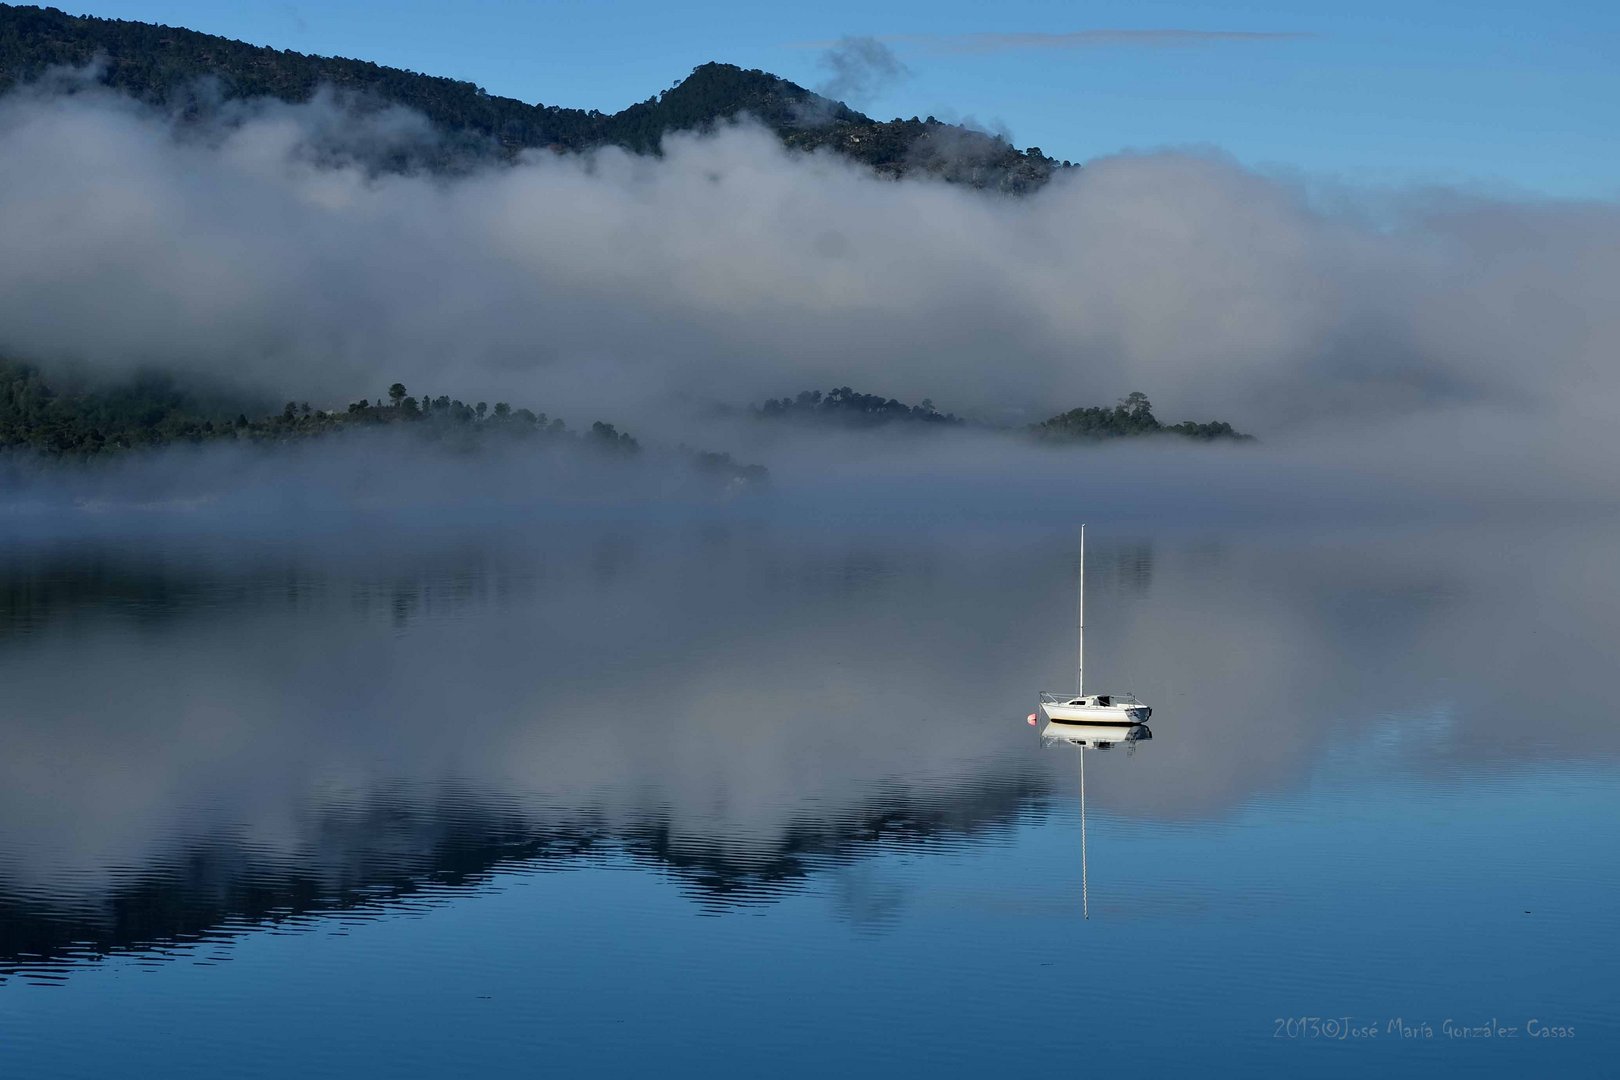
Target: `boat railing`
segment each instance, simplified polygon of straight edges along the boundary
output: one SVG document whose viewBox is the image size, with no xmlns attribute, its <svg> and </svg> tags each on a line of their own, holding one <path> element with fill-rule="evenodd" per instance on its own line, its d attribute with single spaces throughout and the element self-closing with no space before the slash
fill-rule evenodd
<svg viewBox="0 0 1620 1080">
<path fill-rule="evenodd" d="M 1100 696 L 1109 697 L 1111 705 L 1128 706 L 1140 706 L 1144 704 L 1130 692 L 1108 693 L 1098 694 L 1094 692 L 1081 695 L 1071 692 L 1058 693 L 1045 691 L 1039 693 L 1039 701 L 1043 704 L 1060 704 L 1068 702 L 1078 696 Z"/>
</svg>

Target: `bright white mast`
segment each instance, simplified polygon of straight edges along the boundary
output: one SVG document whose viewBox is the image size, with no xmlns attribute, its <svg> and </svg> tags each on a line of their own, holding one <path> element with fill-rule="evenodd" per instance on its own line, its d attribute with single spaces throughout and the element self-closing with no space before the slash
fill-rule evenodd
<svg viewBox="0 0 1620 1080">
<path fill-rule="evenodd" d="M 1076 697 L 1082 696 L 1083 692 L 1084 643 L 1084 621 L 1085 605 L 1084 601 L 1085 579 L 1085 524 L 1081 525 L 1080 532 L 1079 591 L 1078 610 L 1078 643 Z"/>
</svg>

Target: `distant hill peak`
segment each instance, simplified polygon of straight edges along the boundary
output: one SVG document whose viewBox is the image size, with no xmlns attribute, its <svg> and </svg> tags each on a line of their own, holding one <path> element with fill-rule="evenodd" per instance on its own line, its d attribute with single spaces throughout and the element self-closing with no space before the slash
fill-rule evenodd
<svg viewBox="0 0 1620 1080">
<path fill-rule="evenodd" d="M 1064 166 L 1035 150 L 1021 151 L 996 136 L 932 119 L 879 121 L 774 74 L 717 62 L 701 64 L 674 87 L 614 114 L 529 103 L 489 94 L 471 82 L 413 72 L 354 59 L 305 55 L 162 25 L 67 14 L 57 9 L 0 4 L 0 91 L 37 78 L 52 67 L 82 67 L 100 59 L 100 80 L 141 100 L 167 107 L 187 106 L 200 79 L 214 79 L 226 98 L 268 97 L 294 103 L 308 102 L 323 84 L 419 111 L 449 137 L 435 157 L 381 162 L 379 167 L 451 169 L 536 148 L 574 152 L 615 145 L 640 153 L 656 153 L 665 134 L 704 129 L 746 113 L 756 119 L 794 149 L 834 151 L 889 177 L 922 175 L 979 188 L 1015 193 L 1033 191 Z"/>
</svg>

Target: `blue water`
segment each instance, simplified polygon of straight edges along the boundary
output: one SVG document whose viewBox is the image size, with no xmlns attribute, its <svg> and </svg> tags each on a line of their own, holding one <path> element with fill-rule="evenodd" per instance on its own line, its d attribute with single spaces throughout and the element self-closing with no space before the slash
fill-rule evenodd
<svg viewBox="0 0 1620 1080">
<path fill-rule="evenodd" d="M 805 536 L 746 530 L 540 542 L 443 537 L 376 558 L 334 549 L 13 552 L 5 567 L 6 762 L 0 775 L 0 1069 L 7 1076 L 789 1075 L 1052 1073 L 1267 1075 L 1609 1075 L 1620 1035 L 1611 999 L 1620 927 L 1612 897 L 1620 872 L 1620 738 L 1604 688 L 1615 596 L 1602 534 L 1542 538 L 1529 574 L 1502 575 L 1504 536 L 1094 537 L 1089 616 L 1094 677 L 1154 703 L 1153 739 L 1086 755 L 1088 918 L 1083 917 L 1078 748 L 1044 745 L 1024 720 L 1035 691 L 1072 676 L 1072 555 L 1066 535 Z"/>
</svg>

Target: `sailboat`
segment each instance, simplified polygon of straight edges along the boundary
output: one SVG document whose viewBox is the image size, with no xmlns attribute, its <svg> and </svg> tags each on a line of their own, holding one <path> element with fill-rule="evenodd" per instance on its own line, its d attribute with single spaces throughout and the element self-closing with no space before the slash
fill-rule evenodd
<svg viewBox="0 0 1620 1080">
<path fill-rule="evenodd" d="M 1076 689 L 1075 694 L 1040 693 L 1040 707 L 1050 722 L 1065 724 L 1110 725 L 1146 723 L 1152 710 L 1129 693 L 1085 694 L 1083 685 L 1085 626 L 1085 525 L 1080 528 L 1080 555 L 1078 621 L 1078 655 Z"/>
</svg>

